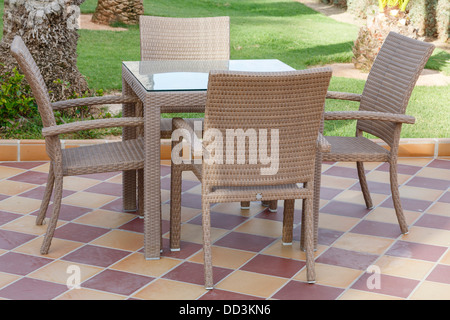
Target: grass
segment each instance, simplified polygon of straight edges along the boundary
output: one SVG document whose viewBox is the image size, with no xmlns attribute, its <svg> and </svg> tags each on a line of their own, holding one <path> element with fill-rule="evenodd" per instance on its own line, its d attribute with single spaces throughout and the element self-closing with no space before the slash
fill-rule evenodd
<svg viewBox="0 0 450 320">
<path fill-rule="evenodd" d="M 351 48 L 359 29 L 352 25 L 338 22 L 314 11 L 299 3 L 291 0 L 144 0 L 145 14 L 150 15 L 178 17 L 230 16 L 231 59 L 254 59 L 263 58 L 278 59 L 297 69 L 337 62 L 350 62 L 352 55 Z M 121 62 L 128 60 L 139 60 L 139 30 L 137 26 L 130 26 L 124 32 L 114 31 L 79 30 L 78 55 L 78 68 L 86 77 L 91 89 L 103 89 L 107 92 L 121 90 Z M 416 117 L 417 121 L 415 125 L 404 125 L 401 137 L 427 138 L 432 137 L 450 137 L 449 119 L 450 115 L 450 86 L 440 87 L 422 87 L 418 86 L 414 89 L 408 108 L 407 113 Z M 365 83 L 359 80 L 333 77 L 329 90 L 361 93 Z M 425 67 L 438 70 L 450 76 L 450 54 L 437 48 Z M 345 122 L 336 121 L 325 124 L 326 135 L 354 135 L 354 122 Z M 357 103 L 329 100 L 326 105 L 326 110 L 357 110 Z M 94 13 L 97 0 L 86 0 L 81 6 L 82 13 Z M 0 15 L 3 9 L 3 0 L 0 0 Z M 183 116 L 201 116 L 198 114 L 188 114 Z"/>
</svg>

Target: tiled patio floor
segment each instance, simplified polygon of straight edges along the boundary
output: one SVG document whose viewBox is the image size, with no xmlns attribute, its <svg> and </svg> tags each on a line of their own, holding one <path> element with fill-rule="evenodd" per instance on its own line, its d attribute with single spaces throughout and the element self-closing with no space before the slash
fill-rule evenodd
<svg viewBox="0 0 450 320">
<path fill-rule="evenodd" d="M 168 211 L 170 167 L 162 162 L 162 183 L 164 251 L 162 260 L 146 261 L 143 256 L 143 220 L 134 214 L 121 212 L 121 173 L 114 173 L 65 178 L 63 205 L 59 224 L 49 255 L 41 256 L 38 251 L 47 226 L 35 226 L 34 222 L 46 181 L 48 169 L 48 162 L 0 162 L 0 299 L 365 299 L 450 299 L 450 159 L 401 158 L 399 166 L 399 182 L 405 213 L 411 230 L 407 236 L 400 234 L 390 199 L 387 166 L 378 163 L 366 164 L 367 174 L 375 206 L 371 211 L 365 208 L 356 177 L 356 169 L 353 163 L 328 163 L 323 165 L 319 247 L 316 256 L 317 284 L 306 284 L 304 254 L 299 250 L 301 201 L 297 202 L 294 243 L 291 247 L 281 245 L 282 201 L 277 213 L 271 213 L 255 201 L 249 210 L 241 210 L 238 203 L 216 204 L 212 209 L 212 230 L 215 289 L 208 292 L 203 287 L 200 205 L 200 183 L 187 172 L 183 182 L 182 251 L 171 253 L 168 248 Z M 80 271 L 81 289 L 68 289 L 66 283 L 75 275 L 73 267 Z M 381 271 L 380 276 L 372 270 Z"/>
</svg>

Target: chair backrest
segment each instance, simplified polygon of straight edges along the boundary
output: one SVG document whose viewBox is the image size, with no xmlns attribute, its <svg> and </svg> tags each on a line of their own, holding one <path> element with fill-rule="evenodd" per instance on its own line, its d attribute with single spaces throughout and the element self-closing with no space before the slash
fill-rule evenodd
<svg viewBox="0 0 450 320">
<path fill-rule="evenodd" d="M 324 110 L 325 98 L 332 72 L 330 68 L 317 68 L 297 71 L 275 72 L 256 72 L 212 71 L 209 76 L 205 115 L 203 143 L 207 150 L 211 152 L 210 157 L 203 161 L 202 181 L 207 187 L 218 186 L 247 186 L 280 185 L 312 181 L 318 134 Z M 220 152 L 222 152 L 222 163 L 220 163 Z M 222 151 L 220 145 L 222 140 Z"/>
<path fill-rule="evenodd" d="M 31 88 L 37 103 L 39 112 L 41 116 L 44 128 L 45 127 L 56 125 L 56 123 L 46 85 L 39 69 L 36 63 L 25 44 L 20 36 L 15 36 L 15 37 L 11 45 L 11 52 L 19 64 L 21 70 L 25 75 L 27 81 Z"/>
<path fill-rule="evenodd" d="M 168 17 L 140 16 L 140 26 L 141 60 L 229 60 L 230 54 L 230 42 L 229 17 L 174 18 Z"/>
<path fill-rule="evenodd" d="M 360 110 L 384 112 L 404 114 L 413 89 L 419 76 L 432 53 L 435 45 L 407 37 L 391 31 L 386 38 L 373 64 L 364 88 L 361 99 Z M 398 134 L 394 134 L 394 130 L 399 127 L 394 123 L 384 121 L 360 120 L 357 124 L 357 129 L 370 133 L 384 140 L 390 145 L 396 142 Z"/>
</svg>

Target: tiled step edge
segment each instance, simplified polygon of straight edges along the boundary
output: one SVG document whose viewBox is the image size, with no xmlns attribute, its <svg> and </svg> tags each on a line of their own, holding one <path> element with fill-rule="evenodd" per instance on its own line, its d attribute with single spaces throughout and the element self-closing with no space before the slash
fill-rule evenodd
<svg viewBox="0 0 450 320">
<path fill-rule="evenodd" d="M 38 161 L 49 160 L 45 150 L 45 144 L 44 140 L 4 140 L 0 139 L 0 161 Z M 406 138 L 400 140 L 399 156 L 402 157 L 450 157 L 450 138 Z M 62 140 L 62 148 L 68 148 L 101 143 L 113 142 L 115 140 L 109 140 L 96 139 L 92 140 Z M 170 160 L 170 139 L 161 140 L 161 160 Z M 381 145 L 386 146 L 379 140 L 373 140 Z"/>
</svg>

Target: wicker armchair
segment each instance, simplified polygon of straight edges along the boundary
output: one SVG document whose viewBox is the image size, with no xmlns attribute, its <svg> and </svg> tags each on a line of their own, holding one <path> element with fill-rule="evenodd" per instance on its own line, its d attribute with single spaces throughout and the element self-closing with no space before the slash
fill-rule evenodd
<svg viewBox="0 0 450 320">
<path fill-rule="evenodd" d="M 303 199 L 305 205 L 303 229 L 307 262 L 308 282 L 315 282 L 313 243 L 313 211 L 315 154 L 319 145 L 324 152 L 328 146 L 324 140 L 318 139 L 319 129 L 323 113 L 326 93 L 331 75 L 331 68 L 273 73 L 254 73 L 248 72 L 214 71 L 210 73 L 205 114 L 205 135 L 203 143 L 199 141 L 189 123 L 179 118 L 173 118 L 173 128 L 186 131 L 194 148 L 203 148 L 203 164 L 194 164 L 172 158 L 171 175 L 171 219 L 170 234 L 171 248 L 179 249 L 181 206 L 181 171 L 192 170 L 202 182 L 202 214 L 205 280 L 205 288 L 213 288 L 210 230 L 210 204 L 221 202 L 262 201 L 278 199 L 285 201 L 283 235 L 292 236 L 294 205 L 295 199 Z M 239 129 L 244 134 L 258 133 L 258 139 L 238 142 L 230 146 L 228 136 L 230 130 L 236 133 Z M 271 172 L 263 172 L 269 167 L 262 154 L 268 149 L 267 153 L 274 157 L 278 167 Z M 211 132 L 216 139 L 211 139 L 219 146 L 218 137 L 222 137 L 225 150 L 214 148 L 207 138 Z M 292 238 L 283 237 L 283 242 L 292 242 Z M 261 130 L 266 130 L 267 145 L 264 137 Z M 174 149 L 180 142 L 172 141 Z M 278 136 L 274 135 L 274 130 L 278 131 Z"/>
<path fill-rule="evenodd" d="M 174 18 L 168 17 L 146 16 L 140 16 L 140 44 L 141 60 L 229 60 L 230 56 L 230 26 L 229 17 Z M 204 105 L 198 106 L 179 106 L 165 107 L 161 108 L 161 113 L 203 113 L 205 109 Z M 161 121 L 161 138 L 170 138 L 172 130 L 172 123 L 170 118 L 163 118 Z"/>
<path fill-rule="evenodd" d="M 315 179 L 316 186 L 315 211 L 315 245 L 317 241 L 321 172 L 320 167 L 321 161 L 356 161 L 359 180 L 367 209 L 372 208 L 373 204 L 365 176 L 363 162 L 389 162 L 390 182 L 393 203 L 402 234 L 408 233 L 408 227 L 403 212 L 400 199 L 397 176 L 397 162 L 400 136 L 402 124 L 413 124 L 416 118 L 404 114 L 412 91 L 418 78 L 434 49 L 432 44 L 412 39 L 390 31 L 380 50 L 370 72 L 362 94 L 331 92 L 327 92 L 327 99 L 337 99 L 361 102 L 358 111 L 347 111 L 325 112 L 323 120 L 335 120 L 352 119 L 357 120 L 356 137 L 325 137 L 331 146 L 331 152 L 318 155 Z M 364 131 L 381 139 L 389 146 L 388 150 L 363 136 Z"/>
<path fill-rule="evenodd" d="M 121 96 L 84 98 L 51 103 L 46 86 L 39 70 L 32 56 L 21 38 L 16 35 L 11 46 L 11 53 L 15 57 L 31 88 L 37 103 L 44 127 L 42 133 L 45 138 L 46 150 L 51 161 L 46 189 L 36 221 L 37 226 L 43 224 L 52 193 L 54 192 L 53 209 L 47 231 L 41 249 L 41 254 L 47 254 L 49 250 L 58 219 L 60 210 L 63 187 L 63 177 L 76 175 L 127 170 L 142 170 L 144 165 L 143 144 L 140 139 L 130 140 L 76 148 L 62 149 L 59 135 L 89 129 L 115 127 L 134 127 L 143 125 L 143 118 L 120 118 L 83 121 L 57 125 L 52 110 L 71 107 L 115 103 L 136 103 L 138 98 Z M 135 184 L 130 192 L 137 192 Z M 143 188 L 139 187 L 141 193 Z"/>
</svg>

